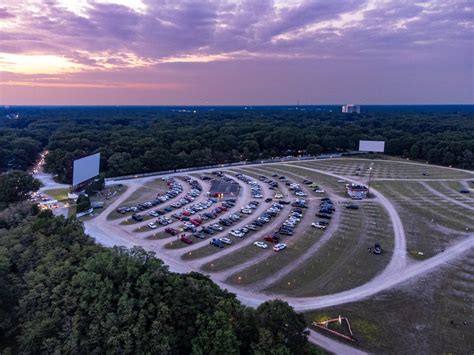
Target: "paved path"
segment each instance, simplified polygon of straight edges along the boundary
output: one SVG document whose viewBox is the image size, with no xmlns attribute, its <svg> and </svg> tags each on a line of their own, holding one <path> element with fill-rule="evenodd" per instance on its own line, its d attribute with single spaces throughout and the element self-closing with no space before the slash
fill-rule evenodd
<svg viewBox="0 0 474 355">
<path fill-rule="evenodd" d="M 312 329 L 308 329 L 309 333 L 308 340 L 313 343 L 318 345 L 323 348 L 335 354 L 348 355 L 366 355 L 367 353 L 354 348 L 353 347 L 337 341 L 333 339 L 316 332 Z"/>
</svg>

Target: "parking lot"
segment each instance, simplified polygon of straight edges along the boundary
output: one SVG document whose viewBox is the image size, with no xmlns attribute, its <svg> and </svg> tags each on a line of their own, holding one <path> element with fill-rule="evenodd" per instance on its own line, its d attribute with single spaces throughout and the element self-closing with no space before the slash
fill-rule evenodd
<svg viewBox="0 0 474 355">
<path fill-rule="evenodd" d="M 390 221 L 385 209 L 373 195 L 369 200 L 354 201 L 344 192 L 347 180 L 312 170 L 310 162 L 295 164 L 274 164 L 231 168 L 200 173 L 182 174 L 161 178 L 160 186 L 154 181 L 156 189 L 151 191 L 148 183 L 146 199 L 138 199 L 133 192 L 141 188 L 133 179 L 128 189 L 109 213 L 119 214 L 119 218 L 106 220 L 109 228 L 122 238 L 124 244 L 145 246 L 172 265 L 199 271 L 209 275 L 218 282 L 253 292 L 299 296 L 311 296 L 340 291 L 366 283 L 387 267 L 396 247 Z M 469 206 L 469 195 L 457 203 Z M 442 185 L 444 194 L 448 185 Z"/>
</svg>

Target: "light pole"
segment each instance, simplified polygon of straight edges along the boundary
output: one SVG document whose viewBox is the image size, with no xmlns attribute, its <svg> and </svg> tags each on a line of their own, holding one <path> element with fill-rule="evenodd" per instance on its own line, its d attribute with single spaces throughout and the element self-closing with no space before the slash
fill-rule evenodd
<svg viewBox="0 0 474 355">
<path fill-rule="evenodd" d="M 369 197 L 370 192 L 370 188 L 371 176 L 373 168 L 373 163 L 371 163 L 371 166 L 369 168 L 369 175 L 368 186 L 367 197 Z"/>
</svg>

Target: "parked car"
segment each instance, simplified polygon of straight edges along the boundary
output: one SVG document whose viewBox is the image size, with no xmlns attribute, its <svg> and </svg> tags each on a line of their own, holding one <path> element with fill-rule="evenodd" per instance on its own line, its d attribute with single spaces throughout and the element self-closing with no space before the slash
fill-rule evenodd
<svg viewBox="0 0 474 355">
<path fill-rule="evenodd" d="M 349 204 L 351 205 L 347 205 L 346 208 L 349 209 L 357 210 L 359 207 L 360 206 L 353 204 Z"/>
<path fill-rule="evenodd" d="M 314 222 L 313 224 L 312 222 L 312 227 L 319 229 L 325 229 L 326 227 L 326 225 L 321 224 L 318 222 Z"/>
<path fill-rule="evenodd" d="M 254 246 L 264 249 L 265 249 L 269 246 L 265 243 L 260 241 L 256 241 L 255 243 L 254 241 Z"/>
<path fill-rule="evenodd" d="M 148 227 L 151 229 L 156 229 L 157 227 L 157 225 L 155 223 L 151 222 L 149 224 L 148 222 Z"/>
<path fill-rule="evenodd" d="M 461 191 L 460 189 L 460 193 L 466 194 L 470 193 L 470 190 L 466 189 L 462 189 Z"/>
<path fill-rule="evenodd" d="M 375 243 L 373 251 L 374 254 L 379 255 L 381 254 L 383 250 L 382 249 L 379 243 Z"/>
<path fill-rule="evenodd" d="M 273 235 L 269 235 L 264 237 L 264 240 L 272 243 L 278 243 L 280 239 L 278 236 Z"/>
<path fill-rule="evenodd" d="M 223 248 L 224 246 L 224 244 L 219 240 L 220 239 L 212 238 L 210 242 L 211 247 L 212 246 L 215 246 L 219 248 Z"/>
<path fill-rule="evenodd" d="M 286 248 L 288 246 L 284 243 L 278 243 L 280 244 L 276 244 L 273 248 L 274 251 L 277 252 L 278 252 Z"/>
<path fill-rule="evenodd" d="M 230 234 L 235 237 L 241 238 L 245 235 L 243 233 L 237 230 L 232 230 L 231 229 Z"/>
<path fill-rule="evenodd" d="M 132 217 L 132 219 L 138 222 L 144 221 L 143 220 L 143 216 L 138 214 L 133 214 Z"/>
<path fill-rule="evenodd" d="M 205 236 L 203 232 L 202 231 L 200 232 L 196 232 L 192 234 L 195 237 L 199 239 L 205 239 Z"/>
<path fill-rule="evenodd" d="M 320 218 L 327 219 L 331 219 L 331 216 L 323 213 L 317 213 L 316 216 Z"/>
<path fill-rule="evenodd" d="M 185 243 L 188 244 L 193 244 L 193 241 L 190 239 L 184 234 L 180 236 L 180 240 Z"/>
<path fill-rule="evenodd" d="M 219 240 L 223 243 L 228 245 L 232 244 L 232 241 L 228 238 L 219 238 Z"/>
<path fill-rule="evenodd" d="M 176 236 L 177 231 L 173 228 L 168 227 L 168 228 L 165 229 L 165 232 L 170 234 L 174 236 L 175 234 Z"/>
</svg>

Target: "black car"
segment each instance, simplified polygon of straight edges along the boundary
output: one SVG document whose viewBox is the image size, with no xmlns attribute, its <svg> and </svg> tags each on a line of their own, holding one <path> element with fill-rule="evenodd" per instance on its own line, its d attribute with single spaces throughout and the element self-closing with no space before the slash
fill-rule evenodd
<svg viewBox="0 0 474 355">
<path fill-rule="evenodd" d="M 143 217 L 142 215 L 134 214 L 132 215 L 132 219 L 138 222 L 139 222 L 143 221 Z"/>
<path fill-rule="evenodd" d="M 461 192 L 460 193 L 466 194 L 471 192 L 467 189 L 463 189 L 459 191 Z"/>
<path fill-rule="evenodd" d="M 327 219 L 331 219 L 331 216 L 326 214 L 321 213 L 317 213 L 316 216 L 320 218 Z"/>
<path fill-rule="evenodd" d="M 194 232 L 196 233 L 191 234 L 195 237 L 199 239 L 205 239 L 205 235 L 201 232 Z"/>
<path fill-rule="evenodd" d="M 351 205 L 347 205 L 346 208 L 349 209 L 357 210 L 359 207 L 360 206 L 353 204 L 349 204 Z"/>
<path fill-rule="evenodd" d="M 379 243 L 375 243 L 373 251 L 374 254 L 379 255 L 383 252 L 383 251 Z"/>
</svg>

